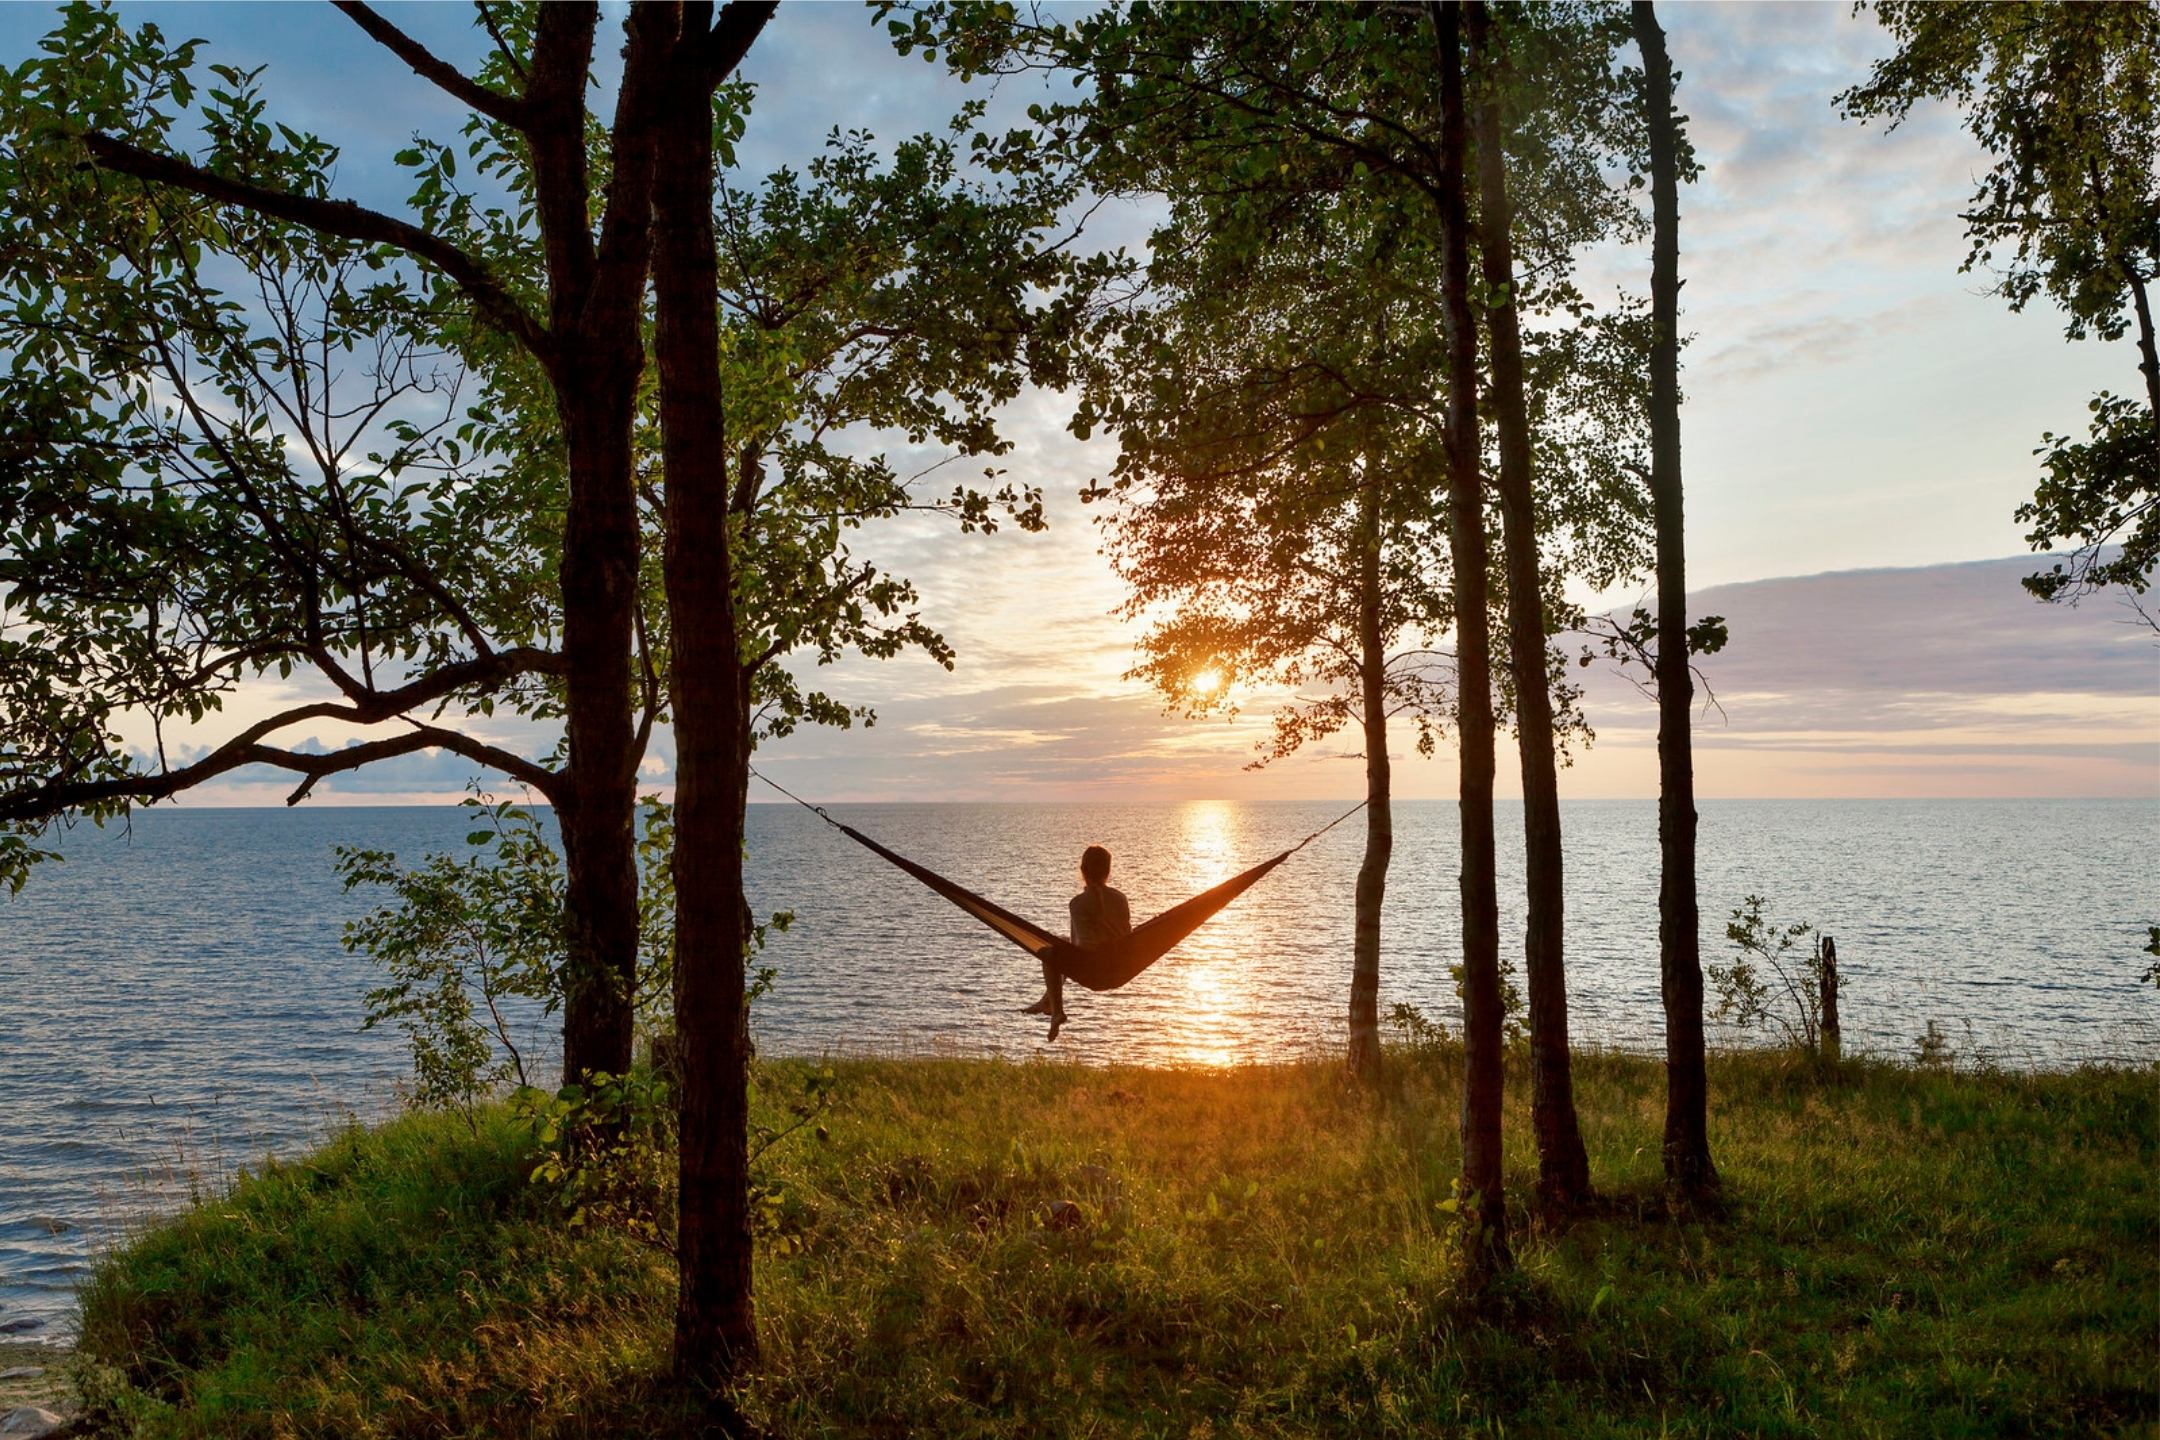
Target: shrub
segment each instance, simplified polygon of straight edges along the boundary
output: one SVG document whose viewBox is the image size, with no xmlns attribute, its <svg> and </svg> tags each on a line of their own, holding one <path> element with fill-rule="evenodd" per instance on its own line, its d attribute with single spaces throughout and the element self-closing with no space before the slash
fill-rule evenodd
<svg viewBox="0 0 2160 1440">
<path fill-rule="evenodd" d="M 1806 921 L 1779 927 L 1763 918 L 1764 897 L 1752 894 L 1732 912 L 1725 931 L 1740 953 L 1729 965 L 1711 964 L 1705 968 L 1718 1001 L 1714 1015 L 1740 1029 L 1776 1029 L 1790 1047 L 1814 1056 L 1823 1053 L 1823 991 L 1827 965 L 1823 937 Z"/>
</svg>

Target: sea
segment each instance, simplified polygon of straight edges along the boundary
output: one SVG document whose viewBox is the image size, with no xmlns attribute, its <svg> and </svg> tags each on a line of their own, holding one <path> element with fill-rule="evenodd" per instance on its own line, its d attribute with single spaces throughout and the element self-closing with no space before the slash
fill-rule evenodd
<svg viewBox="0 0 2160 1440">
<path fill-rule="evenodd" d="M 340 888 L 332 847 L 463 851 L 468 817 L 456 807 L 156 810 L 110 828 L 76 827 L 17 897 L 0 896 L 0 1339 L 64 1343 L 86 1265 L 132 1226 L 215 1189 L 268 1154 L 297 1154 L 343 1125 L 397 1108 L 409 1066 L 394 1030 L 361 1031 L 362 995 L 379 973 L 340 944 L 344 926 L 385 899 Z M 1836 937 L 1846 1049 L 1909 1056 L 1931 1024 L 1957 1064 L 2031 1066 L 2160 1060 L 2160 991 L 2145 980 L 2147 927 L 2160 919 L 2160 803 L 2148 798 L 2091 801 L 1711 801 L 1701 804 L 1700 875 L 1704 959 L 1727 957 L 1726 916 L 1753 895 L 1774 924 L 1807 922 Z M 1121 992 L 1069 994 L 1072 1023 L 1054 1045 L 1021 1009 L 1041 991 L 1036 961 L 799 807 L 759 804 L 749 815 L 749 885 L 759 913 L 794 913 L 760 960 L 776 972 L 752 1019 L 760 1053 L 976 1055 L 1118 1064 L 1217 1066 L 1312 1057 L 1341 1049 L 1351 963 L 1352 891 L 1364 839 L 1361 816 L 1324 835 Z M 1026 916 L 1060 930 L 1083 846 L 1105 844 L 1138 920 L 1281 850 L 1340 814 L 1346 802 L 835 805 L 835 817 Z M 1658 851 L 1654 802 L 1584 801 L 1565 805 L 1571 1027 L 1578 1044 L 1655 1053 L 1662 1043 L 1657 956 Z M 1397 802 L 1380 999 L 1449 1023 L 1457 1016 L 1456 809 L 1450 802 Z M 1520 813 L 1501 806 L 1503 951 L 1520 951 Z M 549 1021 L 520 1015 L 526 1050 L 546 1063 Z M 1752 1035 L 1714 1027 L 1716 1044 L 1751 1043 Z"/>
</svg>

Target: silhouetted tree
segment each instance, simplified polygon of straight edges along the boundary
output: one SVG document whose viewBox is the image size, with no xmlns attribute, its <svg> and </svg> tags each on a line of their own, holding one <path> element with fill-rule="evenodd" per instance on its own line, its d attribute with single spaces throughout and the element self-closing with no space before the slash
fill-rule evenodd
<svg viewBox="0 0 2160 1440">
<path fill-rule="evenodd" d="M 1510 61 L 1485 4 L 1472 2 L 1465 14 L 1480 84 L 1474 114 L 1481 205 L 1478 236 L 1490 348 L 1489 404 L 1496 421 L 1498 448 L 1497 485 L 1503 528 L 1507 596 L 1507 630 L 1524 801 L 1527 916 L 1525 958 L 1530 1017 L 1532 1116 L 1540 1160 L 1540 1191 L 1549 1204 L 1567 1207 L 1588 1197 L 1592 1183 L 1573 1101 L 1564 960 L 1564 881 L 1552 672 L 1533 479 L 1533 442 L 1519 322 L 1506 145 Z"/>
<path fill-rule="evenodd" d="M 631 33 L 604 166 L 593 165 L 586 104 L 598 10 L 586 4 L 481 11 L 494 46 L 478 80 L 456 70 L 365 4 L 339 7 L 398 59 L 473 112 L 465 155 L 502 187 L 503 203 L 483 205 L 455 181 L 458 153 L 448 144 L 424 140 L 399 157 L 416 171 L 416 224 L 330 195 L 334 149 L 317 138 L 270 124 L 246 74 L 227 69 L 199 90 L 192 45 L 167 47 L 153 25 L 130 34 L 107 13 L 75 6 L 40 58 L 8 84 L 14 166 L 46 180 L 61 218 L 111 204 L 159 215 L 154 274 L 217 247 L 224 215 L 245 214 L 254 233 L 307 232 L 354 255 L 404 257 L 422 313 L 472 361 L 510 374 L 494 391 L 530 400 L 515 422 L 560 454 L 559 468 L 530 464 L 517 478 L 538 487 L 559 473 L 559 651 L 503 646 L 457 616 L 457 595 L 382 557 L 384 544 L 400 550 L 413 499 L 370 481 L 366 531 L 347 521 L 347 539 L 433 604 L 433 613 L 368 606 L 308 545 L 279 542 L 267 508 L 252 504 L 241 529 L 263 546 L 284 545 L 277 559 L 299 594 L 291 625 L 238 633 L 217 622 L 174 630 L 174 649 L 200 644 L 192 670 L 168 662 L 164 678 L 122 701 L 194 719 L 242 676 L 308 664 L 340 694 L 339 714 L 302 707 L 246 731 L 204 766 L 143 768 L 105 727 L 112 687 L 49 644 L 9 701 L 9 719 L 28 740 L 11 744 L 12 820 L 27 821 L 86 806 L 96 815 L 166 796 L 240 763 L 277 763 L 309 775 L 323 766 L 264 743 L 283 725 L 323 717 L 400 727 L 379 754 L 415 748 L 406 712 L 455 700 L 484 708 L 513 657 L 557 682 L 534 705 L 566 722 L 568 764 L 557 778 L 506 766 L 554 800 L 566 851 L 571 939 L 565 1012 L 565 1071 L 621 1073 L 630 1063 L 637 918 L 632 816 L 636 765 L 653 711 L 648 687 L 640 723 L 633 671 L 639 523 L 632 471 L 632 435 L 644 351 L 640 332 L 650 239 L 654 55 Z M 428 675 L 405 683 L 381 681 L 342 646 L 385 646 L 401 660 L 428 659 Z M 126 608 L 89 606 L 116 653 L 143 648 L 125 638 Z M 211 608 L 147 586 L 134 613 L 181 604 L 208 621 Z M 204 152 L 190 159 L 171 145 L 183 115 L 201 125 Z M 496 496 L 509 509 L 546 509 L 545 489 Z M 468 438 L 483 454 L 506 430 L 484 417 Z M 241 470 L 222 457 L 206 462 L 229 495 Z M 79 413 L 121 403 L 110 391 L 75 397 Z M 186 508 L 200 491 L 165 491 L 160 505 Z M 140 553 L 114 548 L 114 566 L 139 564 Z M 116 387 L 137 372 L 120 363 L 109 372 Z M 348 606 L 350 619 L 331 623 L 325 606 Z M 73 190 L 58 178 L 87 165 Z M 378 616 L 402 628 L 375 632 Z M 335 492 L 319 508 L 345 508 Z"/>
<path fill-rule="evenodd" d="M 995 456 L 1010 450 L 994 414 L 1028 382 L 1062 380 L 1074 312 L 1094 273 L 1050 233 L 1076 192 L 1069 172 L 1000 158 L 996 139 L 972 147 L 998 178 L 967 176 L 960 155 L 982 107 L 966 105 L 946 134 L 909 137 L 882 159 L 867 133 L 836 135 L 802 173 L 784 169 L 745 189 L 721 173 L 749 94 L 725 96 L 717 145 L 712 138 L 714 90 L 771 5 L 686 6 L 668 41 L 676 60 L 662 131 L 654 270 L 670 682 L 677 748 L 675 1013 L 681 1068 L 679 1292 L 674 1364 L 683 1379 L 717 1388 L 755 1358 L 746 1137 L 748 1035 L 743 978 L 749 919 L 742 888 L 744 810 L 755 743 L 804 723 L 846 724 L 867 713 L 804 686 L 782 662 L 802 651 L 825 663 L 848 649 L 877 659 L 913 647 L 950 666 L 952 648 L 913 611 L 913 585 L 849 554 L 846 537 L 863 525 L 908 511 L 937 511 L 966 532 L 1042 525 L 1039 489 L 999 478 L 923 496 L 865 436 L 946 447 L 949 456 Z"/>
<path fill-rule="evenodd" d="M 1652 345 L 1650 356 L 1651 492 L 1656 526 L 1656 644 L 1654 671 L 1659 714 L 1660 948 L 1661 990 L 1666 1021 L 1667 1101 L 1662 1157 L 1667 1177 L 1688 1196 L 1705 1196 L 1719 1186 L 1707 1139 L 1707 1091 L 1696 860 L 1697 819 L 1692 761 L 1692 677 L 1688 633 L 1678 385 L 1678 182 L 1689 160 L 1674 103 L 1674 78 L 1668 52 L 1650 0 L 1636 0 L 1631 15 L 1643 59 L 1643 101 L 1649 132 L 1653 218 Z"/>
<path fill-rule="evenodd" d="M 1495 761 L 1486 582 L 1488 563 L 1478 429 L 1477 329 L 1470 301 L 1466 103 L 1458 6 L 1432 3 L 1425 8 L 1432 28 L 1441 88 L 1435 198 L 1440 214 L 1443 318 L 1450 362 L 1446 431 L 1451 553 L 1455 583 L 1458 675 L 1456 725 L 1458 735 L 1465 1070 L 1461 1117 L 1464 1182 L 1475 1203 L 1469 1251 L 1473 1267 L 1488 1270 L 1509 1265 L 1501 1142 L 1504 1016 L 1498 960 L 1498 924 L 1492 798 Z"/>
</svg>

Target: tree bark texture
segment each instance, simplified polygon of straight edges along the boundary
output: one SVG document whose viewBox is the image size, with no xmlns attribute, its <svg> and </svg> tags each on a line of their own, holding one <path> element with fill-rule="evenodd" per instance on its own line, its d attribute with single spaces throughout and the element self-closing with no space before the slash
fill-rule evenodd
<svg viewBox="0 0 2160 1440">
<path fill-rule="evenodd" d="M 1469 228 L 1465 173 L 1466 124 L 1459 7 L 1442 3 L 1427 9 L 1436 33 L 1442 97 L 1438 194 L 1442 232 L 1443 319 L 1450 364 L 1446 436 L 1458 689 L 1456 716 L 1460 763 L 1459 791 L 1465 1067 L 1461 1122 L 1464 1180 L 1476 1209 L 1476 1227 L 1467 1253 L 1474 1271 L 1487 1275 L 1512 1264 L 1507 1240 L 1501 1145 L 1503 1066 L 1503 1014 L 1498 962 L 1498 929 L 1493 811 L 1495 756 L 1488 606 L 1488 563 L 1477 423 L 1478 342 L 1469 297 Z"/>
<path fill-rule="evenodd" d="M 670 698 L 677 753 L 673 872 L 676 890 L 675 1013 L 680 1056 L 677 1261 L 680 1270 L 673 1359 L 678 1378 L 709 1393 L 724 1387 L 757 1359 L 749 1201 L 746 955 L 749 938 L 742 869 L 749 743 L 729 533 L 730 479 L 718 332 L 718 275 L 712 212 L 715 177 L 712 94 L 724 72 L 713 64 L 712 4 L 647 5 L 637 21 L 668 32 L 666 84 L 660 104 L 655 172 L 653 276 L 666 501 L 664 575 L 671 625 Z M 772 7 L 732 7 L 722 23 L 748 24 L 745 49 Z"/>
<path fill-rule="evenodd" d="M 2160 347 L 2156 347 L 2155 327 L 2147 284 L 2133 269 L 2128 277 L 2133 299 L 2133 305 L 2137 326 L 2137 341 L 2141 358 L 2139 367 L 2146 384 L 2152 421 L 2156 434 L 2160 434 Z"/>
<path fill-rule="evenodd" d="M 1668 1179 L 1688 1195 L 1707 1194 L 1719 1185 L 1707 1138 L 1707 1092 L 1696 864 L 1697 821 L 1692 764 L 1692 679 L 1689 658 L 1678 386 L 1678 132 L 1670 57 L 1650 0 L 1635 0 L 1632 20 L 1644 63 L 1644 95 L 1652 162 L 1653 240 L 1651 390 L 1652 493 L 1657 573 L 1657 647 L 1655 673 L 1659 712 L 1661 890 L 1660 895 L 1660 954 L 1662 998 L 1666 1019 L 1668 1097 L 1662 1156 Z"/>
<path fill-rule="evenodd" d="M 1356 879 L 1353 968 L 1349 1007 L 1349 1069 L 1368 1085 L 1379 1080 L 1381 1065 L 1378 1007 L 1383 904 L 1393 845 L 1390 762 L 1387 729 L 1386 651 L 1381 610 L 1381 505 L 1384 477 L 1378 467 L 1369 465 L 1362 500 L 1358 595 L 1361 697 L 1367 791 L 1365 852 Z"/>
<path fill-rule="evenodd" d="M 1474 112 L 1481 202 L 1480 255 L 1488 302 L 1490 388 L 1499 449 L 1498 491 L 1502 516 L 1509 652 L 1515 688 L 1516 722 L 1524 801 L 1527 910 L 1525 961 L 1529 1008 L 1532 1121 L 1540 1162 L 1540 1195 L 1546 1204 L 1564 1209 L 1588 1199 L 1592 1187 L 1573 1097 L 1564 955 L 1564 868 L 1553 711 L 1533 490 L 1532 448 L 1514 279 L 1501 95 L 1505 70 L 1493 46 L 1488 6 L 1475 2 L 1466 9 L 1467 26 L 1483 84 Z"/>
<path fill-rule="evenodd" d="M 649 258 L 653 55 L 631 35 L 618 100 L 602 247 L 592 241 L 585 125 L 585 90 L 596 18 L 595 6 L 567 5 L 542 11 L 528 90 L 536 208 L 550 288 L 549 370 L 566 446 L 569 492 L 560 569 L 568 771 L 560 820 L 565 851 L 569 929 L 564 1002 L 564 1079 L 627 1072 L 632 1058 L 638 927 L 634 825 L 636 764 L 631 660 L 640 550 L 632 464 L 636 397 L 644 362 L 640 301 Z"/>
</svg>

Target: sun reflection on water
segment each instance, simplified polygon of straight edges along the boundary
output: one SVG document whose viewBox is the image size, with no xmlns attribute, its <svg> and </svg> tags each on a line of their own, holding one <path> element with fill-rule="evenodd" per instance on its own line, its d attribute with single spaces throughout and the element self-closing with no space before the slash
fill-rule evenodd
<svg viewBox="0 0 2160 1440">
<path fill-rule="evenodd" d="M 1186 870 L 1195 890 L 1209 888 L 1235 874 L 1232 833 L 1233 808 L 1223 801 L 1197 801 L 1181 808 L 1181 845 L 1186 858 Z"/>
<path fill-rule="evenodd" d="M 1241 1032 L 1228 965 L 1217 961 L 1188 961 L 1182 975 L 1186 1013 L 1175 1048 L 1177 1060 L 1187 1064 L 1217 1067 L 1234 1064 L 1239 1058 L 1238 1038 Z"/>
<path fill-rule="evenodd" d="M 1183 1010 L 1174 1053 L 1181 1062 L 1205 1066 L 1228 1066 L 1240 1059 L 1243 1027 L 1236 978 L 1243 929 L 1234 905 L 1187 940 L 1171 958 L 1179 963 Z M 1194 894 L 1217 885 L 1238 872 L 1241 859 L 1236 850 L 1237 818 L 1231 805 L 1220 801 L 1200 801 L 1181 806 L 1179 846 L 1183 857 L 1183 893 Z"/>
</svg>

